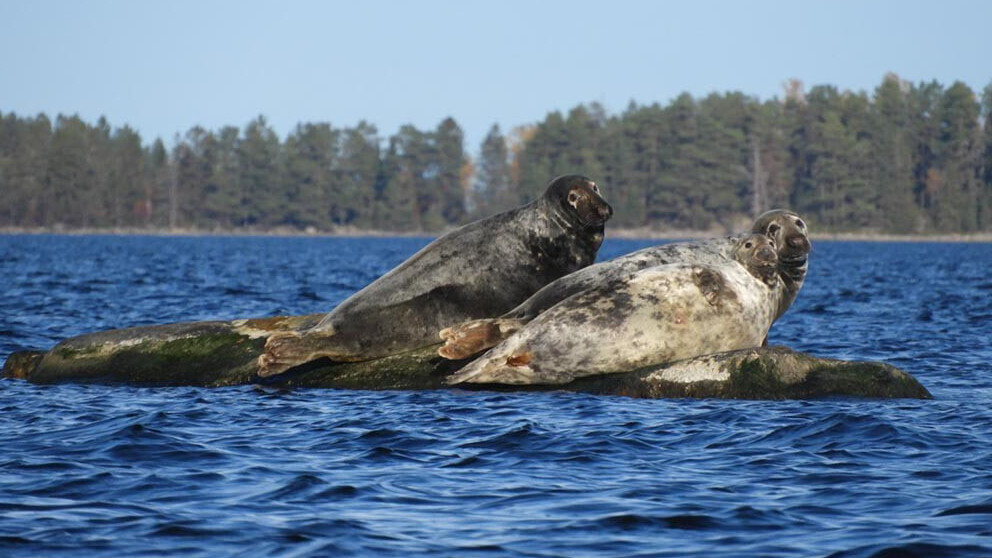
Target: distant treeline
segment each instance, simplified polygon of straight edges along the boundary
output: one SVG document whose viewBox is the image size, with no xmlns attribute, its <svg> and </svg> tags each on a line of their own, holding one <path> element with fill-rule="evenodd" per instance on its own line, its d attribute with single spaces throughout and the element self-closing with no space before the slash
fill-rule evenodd
<svg viewBox="0 0 992 558">
<path fill-rule="evenodd" d="M 871 95 L 820 85 L 806 91 L 798 81 L 788 83 L 784 98 L 764 101 L 739 93 L 712 94 L 698 100 L 685 93 L 665 106 L 631 104 L 624 112 L 610 116 L 598 104 L 577 106 L 565 114 L 553 111 L 540 123 L 514 129 L 507 137 L 494 125 L 474 158 L 465 153 L 462 128 L 450 117 L 430 131 L 407 126 L 385 139 L 371 123 L 340 129 L 325 123 L 301 123 L 282 141 L 261 116 L 243 128 L 225 127 L 215 131 L 194 127 L 168 147 L 160 139 L 148 144 L 130 127 L 113 128 L 102 117 L 94 126 L 74 116 L 26 117 L 0 112 L 0 227 L 172 227 L 218 229 L 285 227 L 324 230 L 341 228 L 432 232 L 535 199 L 552 176 L 582 172 L 600 183 L 616 211 L 612 226 L 699 230 L 733 226 L 771 207 L 789 207 L 805 215 L 817 231 L 870 230 L 881 232 L 971 232 L 992 230 L 992 86 L 985 88 L 982 102 L 966 84 L 909 83 L 889 74 Z"/>
</svg>

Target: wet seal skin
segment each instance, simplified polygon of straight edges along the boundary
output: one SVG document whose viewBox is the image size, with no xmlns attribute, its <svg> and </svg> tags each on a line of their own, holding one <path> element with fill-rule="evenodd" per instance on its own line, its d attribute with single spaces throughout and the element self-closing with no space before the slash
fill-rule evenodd
<svg viewBox="0 0 992 558">
<path fill-rule="evenodd" d="M 604 227 L 613 212 L 594 181 L 580 175 L 567 175 L 553 179 L 540 199 L 526 205 L 461 227 L 436 239 L 409 259 L 341 303 L 311 330 L 272 335 L 259 359 L 259 377 L 281 374 L 289 369 L 322 358 L 338 362 L 353 362 L 377 358 L 437 343 L 438 331 L 463 321 L 498 316 L 513 308 L 550 282 L 593 263 L 603 239 Z"/>
<path fill-rule="evenodd" d="M 647 268 L 572 295 L 539 315 L 481 357 L 467 365 L 449 379 L 449 383 L 548 385 L 561 385 L 580 377 L 626 371 L 707 354 L 760 346 L 775 318 L 786 289 L 777 271 L 777 251 L 773 240 L 762 233 L 740 237 L 732 244 L 730 258 L 707 264 L 668 264 Z"/>
<path fill-rule="evenodd" d="M 442 330 L 439 335 L 445 343 L 438 352 L 442 357 L 455 360 L 468 358 L 494 346 L 517 331 L 544 311 L 572 295 L 588 289 L 595 288 L 639 270 L 660 265 L 677 263 L 705 265 L 728 261 L 732 256 L 733 245 L 741 237 L 727 237 L 693 242 L 672 243 L 651 247 L 582 269 L 549 284 L 512 310 L 497 318 L 473 320 Z M 752 226 L 751 233 L 765 235 L 774 241 L 778 255 L 778 273 L 785 286 L 786 294 L 781 300 L 776 319 L 785 313 L 797 297 L 805 278 L 810 245 L 804 221 L 795 213 L 787 210 L 771 210 L 759 216 Z"/>
</svg>

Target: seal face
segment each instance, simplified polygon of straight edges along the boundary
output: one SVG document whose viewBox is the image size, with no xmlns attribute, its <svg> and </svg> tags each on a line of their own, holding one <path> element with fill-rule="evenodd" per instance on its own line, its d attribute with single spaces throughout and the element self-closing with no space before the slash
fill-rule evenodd
<svg viewBox="0 0 992 558">
<path fill-rule="evenodd" d="M 702 265 L 717 264 L 733 259 L 734 244 L 741 237 L 727 237 L 693 242 L 672 243 L 650 247 L 604 262 L 587 267 L 559 279 L 542 288 L 521 304 L 497 319 L 483 319 L 470 321 L 442 330 L 439 334 L 446 344 L 438 351 L 441 356 L 450 359 L 464 359 L 494 346 L 546 310 L 572 295 L 587 289 L 598 287 L 639 270 L 660 265 L 677 263 Z M 752 226 L 751 232 L 768 236 L 774 242 L 778 256 L 778 273 L 785 286 L 785 295 L 781 300 L 776 319 L 786 312 L 798 295 L 805 277 L 810 246 L 805 224 L 796 213 L 784 210 L 772 210 L 761 215 Z"/>
<path fill-rule="evenodd" d="M 271 376 L 322 357 L 340 361 L 360 361 L 389 355 L 436 343 L 439 330 L 467 320 L 500 316 L 550 282 L 593 263 L 603 239 L 604 225 L 614 212 L 592 180 L 580 175 L 565 175 L 552 180 L 541 198 L 525 206 L 463 226 L 442 236 L 387 273 L 341 303 L 315 327 L 302 333 L 284 333 L 271 336 L 259 361 L 259 377 Z"/>
<path fill-rule="evenodd" d="M 449 383 L 564 384 L 583 376 L 625 371 L 706 354 L 760 346 L 774 320 L 783 286 L 775 270 L 776 254 L 773 241 L 765 235 L 752 234 L 737 239 L 732 246 L 732 259 L 709 264 L 669 264 L 646 268 L 571 296 L 542 313 L 477 360 L 470 363 L 449 379 Z"/>
<path fill-rule="evenodd" d="M 808 269 L 808 258 L 811 248 L 806 224 L 800 216 L 792 211 L 777 209 L 766 212 L 757 218 L 752 228 L 753 233 L 765 234 L 775 242 L 778 252 L 779 274 L 786 286 L 786 295 L 781 302 L 777 317 L 781 317 L 796 299 L 805 279 Z"/>
</svg>

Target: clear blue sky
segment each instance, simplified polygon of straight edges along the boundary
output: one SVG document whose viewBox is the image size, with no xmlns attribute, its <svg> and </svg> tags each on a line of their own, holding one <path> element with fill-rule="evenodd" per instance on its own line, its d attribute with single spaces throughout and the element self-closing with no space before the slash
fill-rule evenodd
<svg viewBox="0 0 992 558">
<path fill-rule="evenodd" d="M 171 144 L 173 136 L 197 124 L 210 128 L 231 124 L 241 126 L 258 114 L 264 114 L 282 137 L 301 121 L 328 121 L 339 127 L 367 119 L 388 136 L 406 122 L 426 129 L 450 114 L 464 127 L 470 153 L 495 121 L 505 130 L 583 102 L 598 101 L 611 111 L 622 110 L 630 100 L 665 103 L 684 90 L 698 96 L 713 91 L 738 90 L 765 98 L 781 95 L 783 81 L 794 76 L 810 84 L 829 83 L 847 89 L 872 90 L 890 70 L 911 81 L 937 79 L 946 85 L 960 79 L 978 91 L 992 80 L 992 1 L 710 1 L 656 2 L 613 1 L 367 2 L 92 1 L 0 0 L 0 112 L 78 113 L 90 122 L 105 114 L 113 125 L 131 124 L 148 140 L 158 135 Z"/>
</svg>

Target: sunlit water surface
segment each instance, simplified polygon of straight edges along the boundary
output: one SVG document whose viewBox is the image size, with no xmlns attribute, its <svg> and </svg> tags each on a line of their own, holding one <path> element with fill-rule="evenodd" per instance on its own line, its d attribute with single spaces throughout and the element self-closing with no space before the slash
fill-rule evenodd
<svg viewBox="0 0 992 558">
<path fill-rule="evenodd" d="M 822 242 L 814 247 L 808 282 L 796 305 L 772 330 L 771 342 L 828 357 L 885 360 L 914 373 L 936 396 L 933 401 L 831 400 L 791 401 L 645 400 L 560 393 L 372 392 L 333 390 L 280 390 L 250 386 L 223 389 L 110 387 L 87 385 L 38 386 L 0 379 L 0 556 L 345 556 L 349 555 L 512 556 L 757 556 L 991 556 L 992 543 L 992 244 L 894 244 Z M 323 312 L 424 246 L 426 239 L 204 238 L 0 236 L 0 358 L 17 349 L 49 347 L 65 337 L 102 329 L 177 321 Z M 607 241 L 600 258 L 609 258 L 650 244 L 638 241 Z"/>
</svg>

